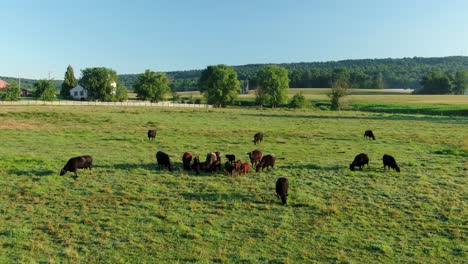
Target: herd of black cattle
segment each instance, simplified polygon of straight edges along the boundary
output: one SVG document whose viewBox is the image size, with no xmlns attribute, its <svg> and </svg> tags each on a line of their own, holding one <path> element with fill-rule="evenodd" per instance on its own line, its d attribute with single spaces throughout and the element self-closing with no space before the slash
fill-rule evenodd
<svg viewBox="0 0 468 264">
<path fill-rule="evenodd" d="M 224 163 L 224 170 L 228 175 L 232 176 L 236 174 L 241 175 L 245 175 L 249 170 L 251 166 L 255 168 L 256 172 L 270 167 L 274 168 L 276 157 L 272 154 L 263 155 L 259 148 L 246 154 L 248 154 L 250 160 L 250 164 L 237 159 L 234 154 L 226 154 L 225 156 L 228 161 Z M 193 171 L 198 175 L 200 171 L 209 172 L 222 171 L 221 152 L 212 152 L 208 153 L 205 161 L 201 162 L 199 156 L 193 156 L 191 152 L 185 152 L 182 157 L 183 169 L 186 171 Z M 78 178 L 77 169 L 91 169 L 93 161 L 92 156 L 86 155 L 70 158 L 59 174 L 62 176 L 67 172 L 72 172 L 75 174 L 74 178 Z M 276 194 L 285 205 L 286 203 L 289 185 L 287 177 L 280 177 L 276 182 Z M 167 168 L 170 172 L 176 168 L 171 162 L 168 154 L 158 150 L 156 157 L 159 169 Z M 364 153 L 360 153 L 355 157 L 353 161 L 349 166 L 350 170 L 354 171 L 357 166 L 361 171 L 365 165 L 369 166 L 369 160 L 368 155 Z M 388 167 L 400 172 L 400 169 L 392 156 L 386 154 L 382 157 L 384 168 Z M 263 140 L 263 133 L 258 132 L 254 136 L 253 141 L 255 145 L 259 143 Z M 371 130 L 365 130 L 364 137 L 375 140 L 375 136 Z M 156 130 L 148 130 L 147 134 L 150 141 L 155 139 L 156 135 Z"/>
</svg>

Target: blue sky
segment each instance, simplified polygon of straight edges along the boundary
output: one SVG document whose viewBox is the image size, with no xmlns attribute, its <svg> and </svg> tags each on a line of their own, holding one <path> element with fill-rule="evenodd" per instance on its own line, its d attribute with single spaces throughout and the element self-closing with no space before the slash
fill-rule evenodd
<svg viewBox="0 0 468 264">
<path fill-rule="evenodd" d="M 47 78 L 62 79 L 69 63 L 74 68 L 76 77 L 80 76 L 81 68 L 102 66 L 112 68 L 120 74 L 129 73 L 140 73 L 147 69 L 162 71 L 202 69 L 209 65 L 219 64 L 238 65 L 257 63 L 307 62 L 370 58 L 434 57 L 458 55 L 468 55 L 468 1 L 462 0 L 308 0 L 238 0 L 234 1 L 212 0 L 141 0 L 123 1 L 101 0 L 0 0 L 1 19 L 0 26 L 0 76 L 32 78 Z"/>
</svg>

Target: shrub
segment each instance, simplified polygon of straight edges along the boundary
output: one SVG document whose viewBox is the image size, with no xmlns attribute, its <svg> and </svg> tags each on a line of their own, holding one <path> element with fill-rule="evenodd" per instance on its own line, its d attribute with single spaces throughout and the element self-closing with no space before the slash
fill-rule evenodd
<svg viewBox="0 0 468 264">
<path fill-rule="evenodd" d="M 294 95 L 290 103 L 290 107 L 295 108 L 306 108 L 310 106 L 310 102 L 306 100 L 305 96 L 304 96 L 302 91 Z"/>
</svg>

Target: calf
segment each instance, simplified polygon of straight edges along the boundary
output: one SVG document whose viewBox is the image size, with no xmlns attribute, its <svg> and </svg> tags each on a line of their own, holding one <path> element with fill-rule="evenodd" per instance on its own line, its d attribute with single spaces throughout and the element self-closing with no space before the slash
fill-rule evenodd
<svg viewBox="0 0 468 264">
<path fill-rule="evenodd" d="M 364 134 L 365 139 L 366 137 L 370 139 L 371 137 L 374 141 L 375 139 L 375 137 L 372 131 L 373 130 L 366 130 Z"/>
<path fill-rule="evenodd" d="M 150 140 L 154 140 L 156 136 L 156 130 L 148 130 L 147 135 L 148 135 L 148 139 Z"/>
<path fill-rule="evenodd" d="M 235 165 L 234 165 L 230 162 L 226 162 L 225 165 L 225 171 L 231 176 L 233 176 L 235 173 L 236 169 Z"/>
<path fill-rule="evenodd" d="M 262 172 L 264 168 L 268 168 L 269 167 L 274 168 L 276 158 L 275 155 L 271 154 L 269 154 L 264 156 L 263 157 L 258 165 L 257 163 L 256 170 L 256 172 L 259 172 L 261 168 Z"/>
<path fill-rule="evenodd" d="M 74 172 L 76 178 L 78 177 L 77 173 L 77 169 L 91 169 L 93 160 L 92 156 L 88 155 L 83 155 L 85 156 L 81 156 L 70 158 L 66 164 L 63 168 L 60 173 L 60 176 L 62 176 L 68 172 Z"/>
<path fill-rule="evenodd" d="M 398 172 L 400 172 L 400 169 L 396 162 L 396 160 L 390 155 L 384 154 L 383 156 L 383 160 L 382 158 L 385 170 L 388 165 L 389 170 L 391 168 L 397 171 Z"/>
<path fill-rule="evenodd" d="M 257 164 L 262 158 L 262 152 L 259 150 L 257 149 L 251 152 L 247 153 L 251 162 L 252 167 L 253 166 Z"/>
<path fill-rule="evenodd" d="M 248 172 L 250 168 L 250 164 L 246 162 L 247 163 L 244 163 L 242 164 L 240 169 L 241 169 L 240 175 L 245 175 L 247 172 L 248 174 Z"/>
<path fill-rule="evenodd" d="M 285 204 L 287 203 L 288 190 L 289 186 L 288 179 L 285 177 L 280 177 L 276 182 L 276 192 L 277 196 L 281 198 L 282 203 Z"/>
<path fill-rule="evenodd" d="M 353 162 L 349 165 L 350 170 L 354 171 L 354 168 L 357 167 L 359 167 L 361 171 L 363 167 L 366 163 L 369 168 L 369 162 L 368 155 L 364 153 L 360 153 L 354 158 Z"/>
<path fill-rule="evenodd" d="M 195 171 L 198 176 L 200 169 L 201 171 L 201 166 L 199 156 L 195 156 L 197 157 L 194 157 L 194 163 L 191 165 L 191 169 Z"/>
<path fill-rule="evenodd" d="M 226 154 L 225 156 L 231 164 L 234 164 L 236 159 L 235 155 L 233 154 Z"/>
<path fill-rule="evenodd" d="M 183 169 L 188 171 L 189 170 L 191 169 L 190 162 L 191 164 L 192 158 L 192 153 L 190 152 L 185 152 L 182 157 L 183 167 Z"/>
<path fill-rule="evenodd" d="M 171 173 L 174 168 L 175 167 L 171 164 L 170 160 L 169 155 L 161 151 L 159 151 L 156 153 L 156 157 L 159 167 L 160 171 L 163 168 L 167 168 Z"/>
<path fill-rule="evenodd" d="M 254 135 L 254 139 L 253 141 L 255 145 L 259 143 L 263 140 L 263 133 L 259 132 Z"/>
</svg>

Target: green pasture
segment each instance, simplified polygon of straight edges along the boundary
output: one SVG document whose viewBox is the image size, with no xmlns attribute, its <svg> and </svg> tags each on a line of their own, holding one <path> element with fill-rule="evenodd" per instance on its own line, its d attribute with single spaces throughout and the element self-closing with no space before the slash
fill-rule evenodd
<svg viewBox="0 0 468 264">
<path fill-rule="evenodd" d="M 467 230 L 468 116 L 425 115 L 350 111 L 340 112 L 280 109 L 193 109 L 149 107 L 82 106 L 0 106 L 0 263 L 465 263 L 467 259 Z M 277 157 L 276 168 L 259 173 L 251 171 L 245 176 L 228 176 L 222 172 L 198 175 L 180 170 L 173 172 L 157 170 L 155 154 L 159 149 L 169 154 L 180 169 L 182 154 L 188 150 L 204 159 L 207 152 L 220 151 L 224 154 L 234 154 L 243 161 L 248 161 L 246 153 L 257 148 L 265 154 L 274 153 Z M 69 158 L 85 154 L 94 156 L 94 169 L 78 171 L 78 179 L 74 180 L 71 173 L 59 177 L 59 171 Z M 277 177 L 288 177 L 290 184 L 288 204 L 283 206 L 273 190 Z M 354 156 L 362 152 L 370 156 L 370 166 L 361 171 L 350 171 L 348 167 Z M 382 154 L 392 154 L 400 165 L 401 173 L 382 169 Z M 259 131 L 264 133 L 264 141 L 256 147 L 252 142 L 253 135 Z M 148 128 L 158 129 L 155 142 L 149 142 L 145 134 Z M 364 130 L 371 128 L 376 134 L 376 141 L 363 138 Z"/>
</svg>

